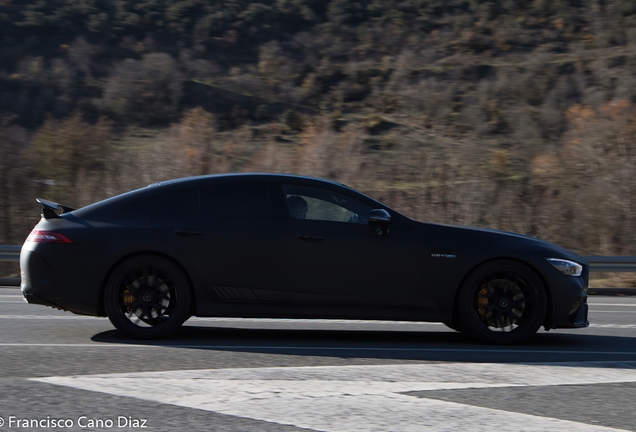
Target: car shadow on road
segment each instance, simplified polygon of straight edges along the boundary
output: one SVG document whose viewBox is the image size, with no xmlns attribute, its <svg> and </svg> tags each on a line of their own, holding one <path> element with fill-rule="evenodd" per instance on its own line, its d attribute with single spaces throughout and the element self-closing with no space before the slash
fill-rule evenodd
<svg viewBox="0 0 636 432">
<path fill-rule="evenodd" d="M 636 361 L 636 338 L 551 332 L 540 332 L 525 344 L 513 346 L 484 345 L 475 343 L 467 334 L 453 331 L 384 331 L 350 330 L 274 329 L 234 328 L 186 325 L 170 338 L 153 341 L 131 339 L 116 330 L 99 333 L 91 338 L 94 342 L 166 347 L 174 349 L 187 349 L 294 355 L 301 356 L 321 356 L 347 358 L 368 358 L 464 362 L 570 362 L 593 361 Z"/>
</svg>

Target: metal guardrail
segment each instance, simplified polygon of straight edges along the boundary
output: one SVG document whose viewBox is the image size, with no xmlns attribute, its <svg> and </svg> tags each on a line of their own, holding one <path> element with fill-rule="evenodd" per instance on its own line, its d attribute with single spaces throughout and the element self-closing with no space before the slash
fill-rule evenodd
<svg viewBox="0 0 636 432">
<path fill-rule="evenodd" d="M 0 245 L 0 262 L 19 262 L 20 252 L 22 245 Z M 10 278 L 0 277 L 0 286 L 20 286 L 20 278 Z"/>
<path fill-rule="evenodd" d="M 590 271 L 599 272 L 636 272 L 636 256 L 586 256 L 585 258 L 590 265 Z"/>
<path fill-rule="evenodd" d="M 4 245 L 0 245 L 0 262 L 19 262 L 19 258 L 20 254 L 21 246 L 9 245 L 11 246 Z"/>
<path fill-rule="evenodd" d="M 597 272 L 636 272 L 636 256 L 586 256 L 585 258 L 590 265 L 590 271 Z M 0 262 L 19 262 L 19 259 L 21 247 L 20 245 L 0 245 Z"/>
</svg>

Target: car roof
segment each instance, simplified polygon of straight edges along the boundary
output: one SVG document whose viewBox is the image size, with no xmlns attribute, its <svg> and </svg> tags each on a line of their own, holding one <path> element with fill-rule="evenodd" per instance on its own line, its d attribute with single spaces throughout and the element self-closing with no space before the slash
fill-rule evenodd
<svg viewBox="0 0 636 432">
<path fill-rule="evenodd" d="M 175 190 L 179 190 L 185 187 L 192 188 L 207 186 L 215 184 L 239 183 L 262 182 L 279 182 L 292 181 L 296 184 L 331 186 L 335 188 L 348 190 L 358 195 L 367 196 L 347 186 L 333 181 L 313 177 L 289 174 L 255 173 L 230 173 L 228 174 L 213 174 L 180 178 L 154 183 L 142 188 L 126 192 L 89 205 L 75 211 L 77 215 L 84 214 L 87 212 L 100 211 L 104 208 L 123 203 L 149 198 L 158 194 L 167 193 Z"/>
<path fill-rule="evenodd" d="M 224 180 L 235 180 L 240 179 L 243 181 L 274 181 L 297 180 L 315 181 L 349 189 L 353 189 L 344 184 L 321 178 L 291 174 L 266 173 L 260 172 L 255 172 L 251 173 L 234 173 L 214 174 L 185 177 L 154 183 L 148 186 L 161 186 L 174 184 L 178 184 L 184 182 L 207 183 L 212 179 L 219 180 L 220 183 L 224 183 Z"/>
<path fill-rule="evenodd" d="M 315 177 L 291 174 L 257 173 L 243 173 L 213 174 L 180 178 L 154 183 L 142 188 L 123 193 L 89 205 L 71 212 L 79 217 L 93 217 L 104 212 L 110 213 L 117 210 L 120 204 L 126 205 L 128 203 L 137 202 L 163 194 L 181 190 L 185 188 L 192 189 L 218 184 L 262 182 L 278 183 L 293 182 L 293 184 L 311 187 L 324 187 L 340 192 L 345 191 L 370 205 L 389 210 L 400 220 L 411 221 L 408 217 L 392 209 L 381 202 L 357 190 L 343 184 L 329 180 Z"/>
</svg>

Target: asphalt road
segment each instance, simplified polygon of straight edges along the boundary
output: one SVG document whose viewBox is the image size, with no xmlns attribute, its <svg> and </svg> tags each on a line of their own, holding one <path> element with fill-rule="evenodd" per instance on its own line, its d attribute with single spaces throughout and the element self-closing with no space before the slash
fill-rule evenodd
<svg viewBox="0 0 636 432">
<path fill-rule="evenodd" d="M 152 343 L 127 340 L 115 332 L 107 319 L 81 317 L 48 308 L 24 303 L 17 288 L 1 288 L 0 299 L 0 430 L 88 430 L 245 431 L 496 430 L 636 430 L 636 297 L 595 296 L 590 299 L 590 329 L 541 331 L 530 343 L 515 347 L 481 346 L 439 324 L 309 320 L 190 319 L 180 333 L 170 339 Z M 51 427 L 60 420 L 65 428 Z"/>
</svg>

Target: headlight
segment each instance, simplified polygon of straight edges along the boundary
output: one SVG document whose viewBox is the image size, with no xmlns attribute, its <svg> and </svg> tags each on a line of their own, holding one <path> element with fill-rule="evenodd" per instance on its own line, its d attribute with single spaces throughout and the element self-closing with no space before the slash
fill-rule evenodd
<svg viewBox="0 0 636 432">
<path fill-rule="evenodd" d="M 583 270 L 583 266 L 579 263 L 568 260 L 555 258 L 547 258 L 548 263 L 549 262 L 558 270 L 563 274 L 569 276 L 581 276 Z"/>
</svg>

